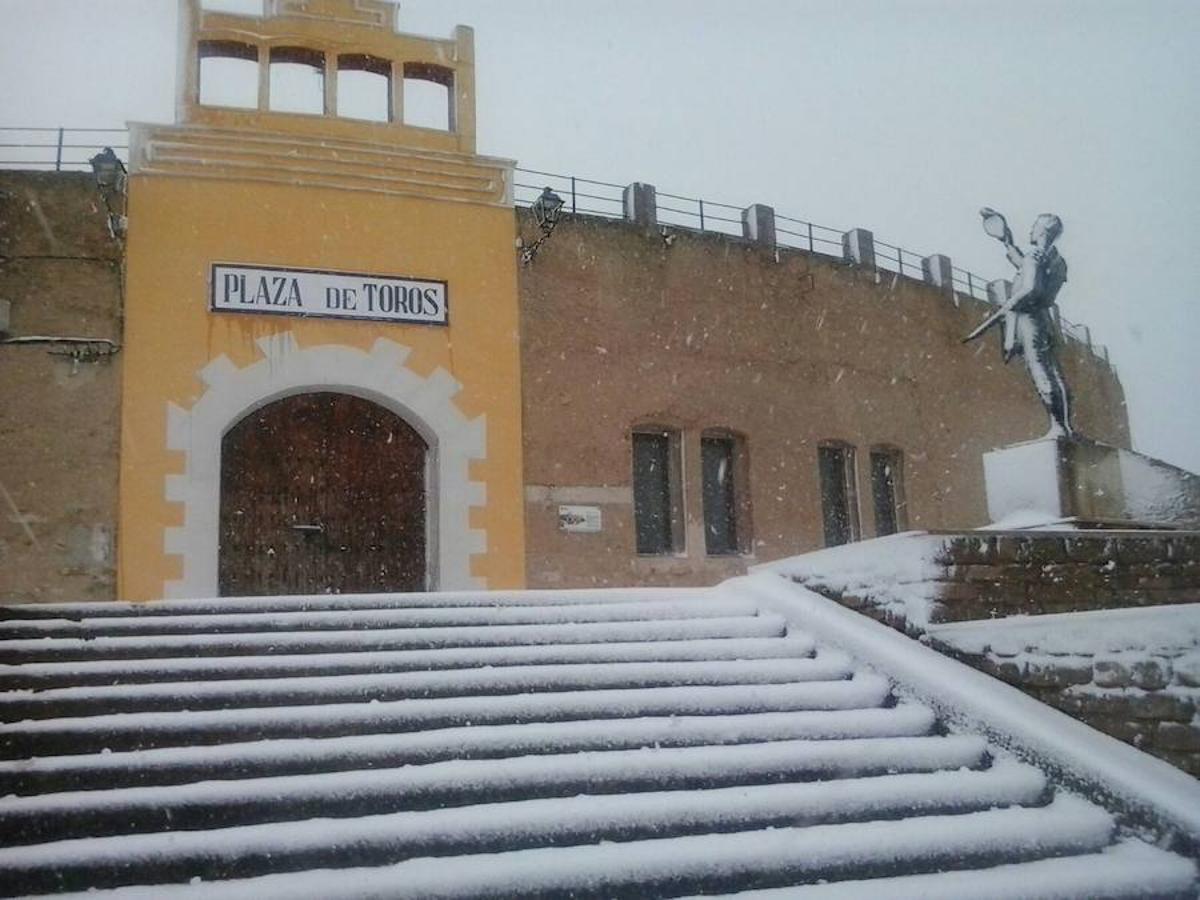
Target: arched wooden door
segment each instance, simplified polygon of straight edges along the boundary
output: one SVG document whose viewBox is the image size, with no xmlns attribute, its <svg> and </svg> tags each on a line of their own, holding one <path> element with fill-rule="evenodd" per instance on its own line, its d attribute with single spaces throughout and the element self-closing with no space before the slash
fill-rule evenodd
<svg viewBox="0 0 1200 900">
<path fill-rule="evenodd" d="M 288 397 L 258 409 L 234 425 L 223 437 L 221 459 L 219 591 L 222 596 L 424 590 L 427 586 L 426 521 L 426 443 L 412 427 L 395 414 L 367 400 L 341 393 L 321 392 Z"/>
</svg>

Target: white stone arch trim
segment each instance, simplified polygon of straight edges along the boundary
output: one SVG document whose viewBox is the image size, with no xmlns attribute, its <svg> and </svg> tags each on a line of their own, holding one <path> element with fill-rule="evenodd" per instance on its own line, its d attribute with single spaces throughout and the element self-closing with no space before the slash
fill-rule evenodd
<svg viewBox="0 0 1200 900">
<path fill-rule="evenodd" d="M 486 530 L 469 527 L 469 510 L 486 504 L 486 484 L 469 479 L 470 463 L 486 459 L 486 416 L 467 419 L 453 399 L 462 386 L 441 367 L 424 378 L 405 365 L 410 348 L 381 337 L 368 352 L 344 345 L 327 344 L 301 348 L 291 332 L 282 332 L 255 341 L 264 358 L 240 369 L 224 354 L 213 360 L 197 373 L 207 389 L 189 410 L 168 402 L 167 447 L 185 454 L 184 472 L 166 476 L 165 499 L 183 505 L 183 525 L 165 529 L 165 552 L 182 558 L 182 578 L 165 583 L 166 597 L 217 597 L 221 440 L 226 431 L 248 414 L 274 400 L 309 391 L 335 391 L 352 394 L 377 403 L 404 418 L 428 443 L 427 507 L 430 589 L 454 590 L 486 588 L 486 580 L 470 575 L 470 557 L 487 551 Z"/>
</svg>

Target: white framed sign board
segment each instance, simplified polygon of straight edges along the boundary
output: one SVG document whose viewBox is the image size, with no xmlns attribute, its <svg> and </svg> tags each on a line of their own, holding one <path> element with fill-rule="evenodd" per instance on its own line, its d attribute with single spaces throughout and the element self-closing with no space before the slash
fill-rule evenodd
<svg viewBox="0 0 1200 900">
<path fill-rule="evenodd" d="M 448 325 L 448 287 L 445 281 L 407 277 L 302 269 L 214 263 L 210 273 L 210 309 L 215 312 L 267 314 L 442 326 Z"/>
</svg>

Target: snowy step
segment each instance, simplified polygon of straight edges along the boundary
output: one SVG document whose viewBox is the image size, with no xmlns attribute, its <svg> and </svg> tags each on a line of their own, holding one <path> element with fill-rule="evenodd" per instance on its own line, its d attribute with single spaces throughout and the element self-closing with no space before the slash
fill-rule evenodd
<svg viewBox="0 0 1200 900">
<path fill-rule="evenodd" d="M 720 638 L 778 637 L 785 633 L 786 621 L 774 615 L 532 625 L 503 625 L 304 632 L 281 632 L 198 635 L 168 635 L 79 638 L 44 638 L 0 640 L 0 662 L 8 664 L 99 659 L 142 659 L 206 654 L 223 655 L 358 652 L 454 647 L 685 640 Z"/>
<path fill-rule="evenodd" d="M 482 759 L 586 751 L 743 744 L 783 740 L 843 740 L 856 738 L 909 737 L 928 735 L 935 722 L 933 712 L 923 705 L 903 703 L 891 708 L 649 718 L 508 725 L 477 725 L 401 734 L 372 734 L 333 738 L 303 738 L 125 752 L 95 753 L 0 762 L 0 796 L 84 789 L 176 784 L 192 781 L 313 773 L 420 764 L 456 759 Z"/>
<path fill-rule="evenodd" d="M 185 882 L 198 870 L 223 878 L 242 878 L 274 872 L 333 866 L 381 866 L 420 856 L 502 852 L 534 847 L 587 844 L 791 826 L 827 824 L 986 810 L 992 807 L 1035 805 L 1043 795 L 1047 779 L 1035 769 L 1009 760 L 988 770 L 886 775 L 872 778 L 616 795 L 583 795 L 359 817 L 351 820 L 314 819 L 290 824 L 285 830 L 275 823 L 188 832 L 186 842 L 170 832 L 78 839 L 0 850 L 0 880 L 12 889 L 28 892 L 114 886 L 139 882 Z"/>
<path fill-rule="evenodd" d="M 1075 798 L 1061 797 L 1045 808 L 1009 808 L 954 815 L 920 817 L 918 826 L 906 819 L 683 836 L 649 840 L 528 849 L 488 855 L 485 865 L 474 856 L 424 857 L 382 867 L 316 870 L 218 882 L 221 898 L 287 897 L 291 900 L 369 895 L 396 898 L 562 897 L 585 898 L 673 896 L 690 891 L 710 893 L 737 889 L 747 884 L 782 885 L 845 877 L 902 875 L 1099 851 L 1111 838 L 1114 822 L 1105 811 Z M 123 899 L 195 897 L 195 886 L 157 884 L 120 891 Z M 80 895 L 96 900 L 106 893 Z"/>
<path fill-rule="evenodd" d="M 968 897 L 992 900 L 1028 900 L 1032 896 L 1050 898 L 1176 898 L 1194 897 L 1196 865 L 1177 855 L 1160 850 L 1138 840 L 1125 840 L 1100 852 L 1066 857 L 931 873 L 747 891 L 717 895 L 738 900 L 860 900 L 864 897 L 880 897 L 889 900 L 961 900 Z M 707 894 L 703 900 L 713 900 L 714 895 Z"/>
<path fill-rule="evenodd" d="M 122 896 L 172 897 L 178 891 L 218 896 L 635 898 L 780 890 L 823 897 L 840 880 L 857 896 L 939 896 L 1022 895 L 1019 885 L 1064 897 L 1121 896 L 1138 891 L 1126 868 L 1138 868 L 1149 893 L 1194 895 L 1196 870 L 1187 860 L 1126 839 L 1108 812 L 1054 787 L 1040 771 L 977 735 L 956 733 L 965 720 L 936 721 L 934 700 L 919 704 L 871 669 L 796 627 L 824 628 L 819 617 L 766 612 L 736 589 L 235 598 L 101 605 L 65 604 L 0 611 L 0 893 L 129 888 Z"/>
<path fill-rule="evenodd" d="M 34 720 L 0 724 L 0 754 L 9 759 L 41 754 L 140 749 L 191 744 L 210 744 L 233 740 L 346 735 L 470 725 L 674 715 L 727 714 L 814 709 L 853 709 L 880 706 L 891 693 L 887 680 L 873 674 L 858 674 L 853 679 L 778 685 L 692 686 L 400 700 L 396 701 L 214 710 L 131 713 Z"/>
<path fill-rule="evenodd" d="M 99 835 L 178 829 L 186 830 L 308 818 L 315 814 L 337 818 L 546 797 L 567 797 L 582 793 L 625 794 L 645 791 L 686 790 L 816 779 L 822 780 L 976 767 L 986 764 L 986 741 L 972 735 L 827 741 L 782 741 L 759 744 L 589 752 L 479 760 L 454 760 L 417 766 L 139 788 L 67 792 L 5 799 L 0 804 L 0 831 L 26 843 Z"/>
<path fill-rule="evenodd" d="M 411 609 L 450 607 L 519 607 L 523 606 L 619 604 L 660 600 L 707 602 L 714 596 L 710 589 L 682 588 L 636 588 L 557 591 L 539 590 L 508 592 L 465 592 L 295 595 L 164 600 L 149 602 L 99 602 L 14 604 L 0 607 L 0 621 L 55 618 L 72 619 L 103 617 L 138 617 L 146 615 L 180 615 L 348 610 Z"/>
<path fill-rule="evenodd" d="M 190 680 L 323 676 L 450 669 L 467 667 L 646 662 L 796 658 L 811 656 L 815 646 L 813 639 L 790 630 L 786 637 L 620 642 L 592 644 L 537 645 L 489 647 L 455 647 L 432 650 L 379 651 L 370 653 L 309 653 L 305 654 L 100 660 L 0 665 L 0 690 L 53 688 L 80 685 L 125 684 Z"/>
<path fill-rule="evenodd" d="M 826 681 L 850 678 L 854 667 L 847 655 L 831 651 L 814 658 L 788 660 L 612 663 L 459 669 L 431 672 L 235 680 L 57 688 L 39 692 L 11 691 L 0 695 L 0 721 L 178 709 L 182 706 L 190 710 L 402 700 L 411 698 L 698 685 L 777 684 L 808 681 Z"/>
<path fill-rule="evenodd" d="M 0 637 L 11 639 L 47 637 L 96 637 L 133 635 L 269 633 L 303 631 L 343 631 L 357 629 L 432 628 L 458 626 L 551 624 L 698 619 L 755 615 L 754 605 L 740 599 L 703 600 L 525 606 L 412 608 L 388 609 L 221 613 L 186 615 L 157 615 L 150 607 L 143 616 L 40 619 L 0 622 Z"/>
</svg>

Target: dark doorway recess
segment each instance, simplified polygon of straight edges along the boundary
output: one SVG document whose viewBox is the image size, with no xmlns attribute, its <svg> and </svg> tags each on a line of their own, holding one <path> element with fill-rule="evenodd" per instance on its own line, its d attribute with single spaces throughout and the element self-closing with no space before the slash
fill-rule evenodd
<svg viewBox="0 0 1200 900">
<path fill-rule="evenodd" d="M 278 400 L 251 413 L 234 425 L 222 438 L 219 573 L 219 591 L 222 596 L 399 591 L 419 591 L 427 588 L 426 513 L 426 442 L 401 417 L 361 397 L 321 391 Z"/>
</svg>

